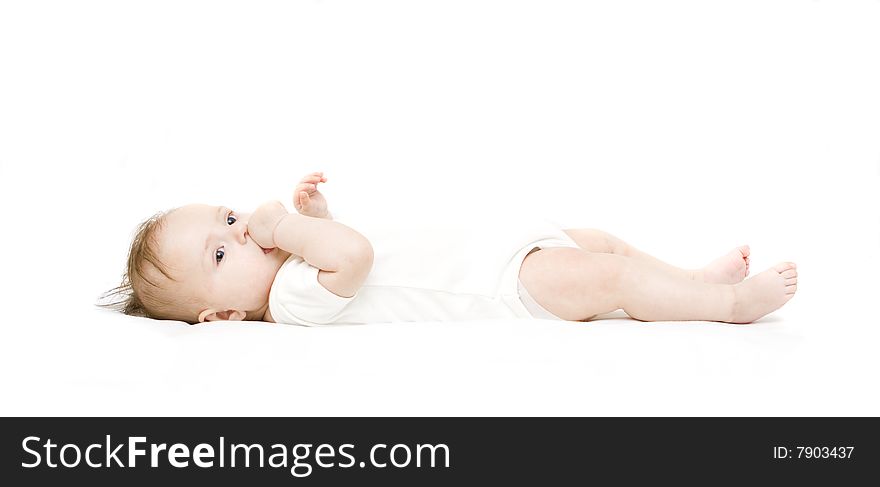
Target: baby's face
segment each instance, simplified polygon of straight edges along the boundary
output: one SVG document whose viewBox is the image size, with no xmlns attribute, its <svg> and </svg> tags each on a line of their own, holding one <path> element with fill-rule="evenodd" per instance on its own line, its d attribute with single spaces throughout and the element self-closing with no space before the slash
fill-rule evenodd
<svg viewBox="0 0 880 487">
<path fill-rule="evenodd" d="M 264 309 L 267 304 L 270 289 L 276 274 L 290 254 L 280 249 L 263 249 L 251 239 L 247 232 L 247 222 L 250 214 L 245 213 L 239 214 L 225 207 L 195 204 L 182 207 L 167 215 L 164 229 L 158 236 L 161 256 L 171 269 L 174 277 L 182 281 L 182 291 L 200 303 L 201 309 L 212 308 L 216 311 L 236 310 L 244 312 L 251 312 Z"/>
</svg>

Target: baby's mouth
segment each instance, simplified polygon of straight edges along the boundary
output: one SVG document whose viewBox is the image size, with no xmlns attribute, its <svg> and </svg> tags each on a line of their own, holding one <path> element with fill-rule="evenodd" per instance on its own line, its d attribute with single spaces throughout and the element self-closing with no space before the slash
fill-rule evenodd
<svg viewBox="0 0 880 487">
<path fill-rule="evenodd" d="M 264 254 L 267 254 L 273 251 L 275 249 L 273 248 L 268 249 L 262 248 L 262 249 Z"/>
</svg>

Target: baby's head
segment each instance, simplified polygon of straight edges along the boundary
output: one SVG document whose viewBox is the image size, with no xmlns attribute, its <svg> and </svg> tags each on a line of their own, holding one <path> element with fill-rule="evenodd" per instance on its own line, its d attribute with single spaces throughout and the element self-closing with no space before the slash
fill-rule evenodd
<svg viewBox="0 0 880 487">
<path fill-rule="evenodd" d="M 127 314 L 153 318 L 179 320 L 191 323 L 219 320 L 261 320 L 268 308 L 269 292 L 276 274 L 290 254 L 280 249 L 263 249 L 250 238 L 247 231 L 248 214 L 238 214 L 225 207 L 192 204 L 156 214 L 139 225 L 129 250 L 128 261 L 121 285 L 106 293 L 121 299 L 106 306 L 116 308 Z"/>
</svg>

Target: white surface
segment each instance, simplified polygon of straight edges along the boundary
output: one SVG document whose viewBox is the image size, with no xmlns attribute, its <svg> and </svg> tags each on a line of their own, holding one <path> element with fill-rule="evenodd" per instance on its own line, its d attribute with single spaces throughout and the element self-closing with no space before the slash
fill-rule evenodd
<svg viewBox="0 0 880 487">
<path fill-rule="evenodd" d="M 880 243 L 880 64 L 880 2 L 483 2 L 174 2 L 135 5 L 119 2 L 3 2 L 0 7 L 0 202 L 4 218 L 0 248 L 2 322 L 0 342 L 1 415 L 877 415 L 880 329 L 875 315 Z M 619 319 L 581 325 L 541 321 L 386 324 L 314 329 L 253 323 L 191 327 L 114 315 L 91 307 L 99 293 L 117 283 L 133 226 L 157 210 L 194 201 L 248 208 L 268 198 L 287 198 L 298 177 L 311 170 L 325 170 L 330 208 L 341 221 L 425 219 L 464 212 L 486 216 L 531 211 L 573 226 L 600 227 L 673 264 L 694 268 L 744 242 L 752 245 L 753 273 L 785 259 L 799 263 L 799 293 L 785 308 L 752 326 L 693 323 L 643 323 Z"/>
</svg>

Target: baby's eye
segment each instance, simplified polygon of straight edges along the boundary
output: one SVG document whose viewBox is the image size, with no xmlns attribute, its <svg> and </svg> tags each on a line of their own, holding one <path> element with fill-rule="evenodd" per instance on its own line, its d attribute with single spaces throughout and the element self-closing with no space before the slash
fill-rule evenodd
<svg viewBox="0 0 880 487">
<path fill-rule="evenodd" d="M 237 221 L 237 217 L 231 213 L 227 216 L 227 221 L 226 219 L 227 224 L 231 226 L 233 224 Z"/>
<path fill-rule="evenodd" d="M 220 262 L 223 258 L 225 254 L 225 251 L 223 247 L 220 248 L 215 251 L 215 259 L 218 264 L 220 263 Z"/>
</svg>

